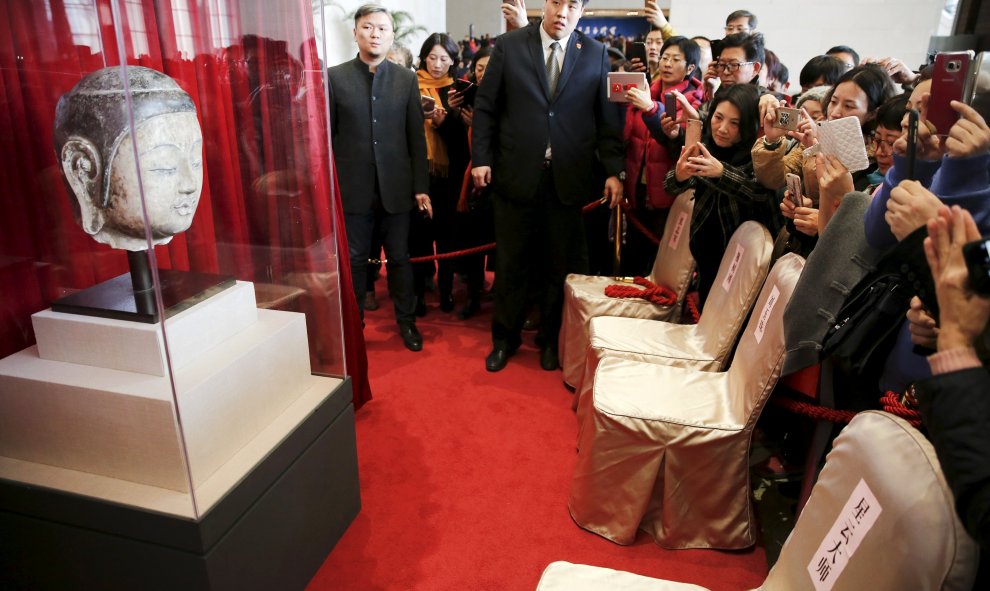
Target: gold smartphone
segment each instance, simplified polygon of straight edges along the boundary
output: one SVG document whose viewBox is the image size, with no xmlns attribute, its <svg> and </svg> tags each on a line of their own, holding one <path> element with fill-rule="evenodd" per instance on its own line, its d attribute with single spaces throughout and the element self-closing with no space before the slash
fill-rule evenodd
<svg viewBox="0 0 990 591">
<path fill-rule="evenodd" d="M 701 120 L 693 119 L 689 119 L 686 124 L 687 125 L 685 133 L 685 148 L 689 148 L 700 142 L 703 123 Z"/>
</svg>

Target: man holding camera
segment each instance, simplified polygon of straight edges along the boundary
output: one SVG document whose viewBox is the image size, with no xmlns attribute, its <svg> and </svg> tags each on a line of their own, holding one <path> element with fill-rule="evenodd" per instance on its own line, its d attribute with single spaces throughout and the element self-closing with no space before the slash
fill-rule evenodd
<svg viewBox="0 0 990 591">
<path fill-rule="evenodd" d="M 541 350 L 540 365 L 546 371 L 558 369 L 557 344 L 563 301 L 563 287 L 566 274 L 587 272 L 588 262 L 581 207 L 603 193 L 613 207 L 622 199 L 622 183 L 619 178 L 625 164 L 618 110 L 607 101 L 608 56 L 604 45 L 575 30 L 588 0 L 546 0 L 542 24 L 515 30 L 500 37 L 477 95 L 473 124 L 473 181 L 478 188 L 493 184 L 496 240 L 498 247 L 495 306 L 492 329 L 493 349 L 486 359 L 486 370 L 498 371 L 505 367 L 508 357 L 518 348 L 531 280 L 540 282 L 531 289 L 541 307 L 541 325 L 537 340 Z M 601 194 L 597 188 L 603 168 L 607 179 Z"/>
<path fill-rule="evenodd" d="M 424 120 L 416 74 L 386 59 L 394 37 L 392 18 L 386 9 L 377 5 L 364 5 L 356 11 L 354 32 L 359 51 L 357 58 L 328 69 L 330 117 L 334 152 L 344 214 L 353 284 L 362 314 L 373 228 L 377 220 L 383 233 L 389 289 L 404 346 L 411 351 L 422 350 L 422 338 L 415 324 L 415 299 L 408 244 L 411 211 L 417 209 L 432 217 L 432 207 L 427 193 L 429 185 L 426 144 L 423 129 Z"/>
</svg>

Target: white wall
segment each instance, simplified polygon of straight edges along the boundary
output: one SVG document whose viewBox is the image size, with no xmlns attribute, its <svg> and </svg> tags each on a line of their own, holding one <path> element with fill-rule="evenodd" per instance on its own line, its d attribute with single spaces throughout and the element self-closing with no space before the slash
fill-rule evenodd
<svg viewBox="0 0 990 591">
<path fill-rule="evenodd" d="M 326 27 L 326 54 L 321 56 L 329 67 L 353 58 L 357 53 L 357 47 L 353 38 L 353 20 L 346 17 L 369 0 L 326 0 L 324 11 Z M 405 43 L 412 51 L 414 56 L 418 54 L 421 44 L 431 33 L 447 31 L 446 0 L 377 0 L 381 4 L 391 10 L 399 10 L 411 13 L 417 25 L 422 25 L 426 30 L 413 36 Z M 320 24 L 317 20 L 315 28 L 320 29 Z"/>
<path fill-rule="evenodd" d="M 838 44 L 851 46 L 863 57 L 894 56 L 915 67 L 924 62 L 930 36 L 935 34 L 945 0 L 830 0 L 826 3 L 798 2 L 791 0 L 706 0 L 702 11 L 697 0 L 671 0 L 670 21 L 681 34 L 722 38 L 725 16 L 737 9 L 744 8 L 759 16 L 759 30 L 765 35 L 767 47 L 773 50 L 789 68 L 792 81 L 796 84 L 800 70 L 809 59 Z"/>
<path fill-rule="evenodd" d="M 478 0 L 474 1 L 460 0 L 446 0 L 447 18 L 447 31 L 456 39 L 461 39 L 468 34 L 469 25 L 474 25 L 474 34 L 479 37 L 485 34 L 496 35 L 504 31 L 504 22 L 497 0 Z"/>
</svg>

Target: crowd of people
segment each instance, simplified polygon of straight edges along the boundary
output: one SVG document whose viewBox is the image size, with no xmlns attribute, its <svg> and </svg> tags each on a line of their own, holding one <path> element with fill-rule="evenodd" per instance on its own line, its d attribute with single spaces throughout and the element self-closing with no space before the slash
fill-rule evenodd
<svg viewBox="0 0 990 591">
<path fill-rule="evenodd" d="M 453 312 L 453 278 L 459 273 L 469 289 L 459 317 L 476 315 L 481 305 L 486 271 L 484 254 L 411 266 L 410 257 L 469 248 L 496 239 L 492 348 L 485 359 L 488 371 L 500 371 L 522 343 L 521 332 L 531 308 L 539 309 L 540 366 L 555 371 L 564 285 L 567 273 L 589 273 L 588 245 L 581 208 L 599 197 L 613 208 L 620 204 L 657 235 L 676 195 L 694 189 L 690 237 L 700 304 L 704 305 L 731 235 L 745 221 L 758 221 L 777 237 L 777 249 L 809 257 L 847 196 L 861 194 L 870 200 L 861 229 L 870 248 L 929 265 L 904 265 L 905 273 L 927 274 L 927 285 L 900 312 L 896 336 L 883 344 L 876 371 L 849 377 L 851 386 L 871 397 L 884 391 L 903 393 L 906 404 L 919 405 L 969 530 L 985 546 L 989 539 L 990 407 L 983 341 L 990 303 L 969 284 L 961 246 L 990 233 L 990 110 L 985 103 L 951 102 L 959 121 L 939 130 L 928 119 L 932 65 L 911 68 L 893 57 L 862 59 L 851 46 L 837 45 L 810 59 L 798 72 L 799 94 L 786 94 L 790 72 L 767 47 L 755 14 L 741 9 L 727 16 L 722 40 L 681 35 L 653 1 L 647 2 L 646 62 L 614 55 L 627 40 L 592 39 L 577 28 L 586 0 L 545 0 L 541 20 L 529 23 L 522 0 L 502 3 L 509 32 L 498 37 L 457 42 L 444 32 L 428 36 L 414 65 L 410 54 L 392 46 L 390 14 L 376 4 L 361 7 L 354 18 L 359 57 L 329 69 L 333 141 L 343 200 L 355 293 L 362 310 L 370 307 L 368 278 L 378 271 L 368 260 L 383 244 L 387 257 L 389 289 L 405 346 L 414 351 L 423 347 L 414 319 L 426 313 L 426 291 L 435 274 L 440 310 Z M 852 118 L 862 134 L 869 165 L 851 173 L 834 154 L 816 154 L 820 124 Z M 635 232 L 628 232 L 623 264 L 628 275 L 647 275 L 656 254 L 656 245 Z M 608 71 L 645 72 L 650 89 L 627 88 L 624 103 L 609 102 L 605 90 Z M 920 114 L 915 143 L 910 145 L 907 130 L 911 111 Z M 797 126 L 780 125 L 784 108 L 799 109 Z M 690 122 L 701 122 L 700 141 L 687 144 Z M 965 395 L 966 410 L 952 401 Z M 793 174 L 801 185 L 787 184 Z"/>
</svg>

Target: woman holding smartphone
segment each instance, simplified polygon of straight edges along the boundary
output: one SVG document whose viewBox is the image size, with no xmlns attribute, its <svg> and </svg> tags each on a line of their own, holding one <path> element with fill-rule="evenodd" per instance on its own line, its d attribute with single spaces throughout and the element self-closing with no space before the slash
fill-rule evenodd
<svg viewBox="0 0 990 591">
<path fill-rule="evenodd" d="M 470 162 L 465 169 L 456 208 L 457 249 L 465 249 L 482 245 L 494 241 L 494 233 L 492 212 L 487 196 L 475 191 L 470 175 Z M 468 298 L 464 306 L 458 313 L 458 319 L 466 320 L 480 311 L 485 275 L 485 253 L 478 253 L 458 258 L 459 270 L 464 276 L 468 292 Z M 473 57 L 467 79 L 475 85 L 480 85 L 494 49 L 490 45 L 478 50 Z M 461 117 L 468 129 L 468 144 L 470 147 L 470 127 L 473 121 L 473 106 L 462 106 Z M 451 98 L 451 104 L 459 103 L 458 97 Z"/>
<path fill-rule="evenodd" d="M 697 43 L 685 37 L 678 36 L 668 39 L 660 48 L 659 75 L 648 93 L 637 88 L 628 90 L 626 95 L 629 101 L 624 137 L 626 141 L 626 176 L 624 194 L 632 201 L 635 216 L 658 235 L 662 232 L 669 208 L 676 196 L 665 190 L 663 180 L 676 161 L 675 152 L 679 147 L 663 132 L 661 120 L 674 121 L 681 119 L 683 106 L 677 98 L 678 93 L 695 109 L 700 104 L 703 92 L 699 84 L 692 74 L 697 68 L 700 51 Z M 628 244 L 623 259 L 624 273 L 638 275 L 648 274 L 656 255 L 656 246 L 638 232 L 634 231 L 628 234 Z M 670 103 L 667 95 L 672 95 L 675 110 L 672 114 L 666 110 Z"/>
<path fill-rule="evenodd" d="M 424 100 L 424 130 L 427 146 L 427 156 L 430 175 L 430 193 L 433 204 L 433 220 L 414 217 L 410 233 L 410 253 L 412 257 L 433 255 L 434 251 L 433 243 L 436 242 L 436 252 L 442 253 L 455 251 L 454 229 L 455 225 L 454 214 L 463 175 L 469 160 L 467 134 L 458 101 L 451 102 L 451 93 L 454 83 L 452 74 L 458 58 L 458 46 L 450 36 L 443 33 L 435 33 L 428 37 L 421 48 L 417 73 L 421 95 L 433 100 Z M 453 260 L 441 260 L 435 268 L 432 262 L 414 264 L 414 288 L 417 298 L 417 315 L 421 316 L 426 314 L 425 285 L 436 269 L 441 311 L 450 312 L 454 307 L 452 295 L 454 268 Z"/>
<path fill-rule="evenodd" d="M 784 224 L 773 193 L 758 183 L 753 172 L 750 150 L 759 130 L 759 90 L 755 85 L 739 84 L 721 90 L 713 101 L 709 117 L 706 122 L 702 142 L 683 149 L 674 169 L 667 173 L 665 185 L 669 193 L 676 194 L 691 188 L 695 189 L 695 203 L 691 224 L 690 247 L 697 264 L 700 302 L 704 303 L 710 291 L 731 235 L 744 221 L 753 220 L 765 225 L 774 235 Z"/>
</svg>

